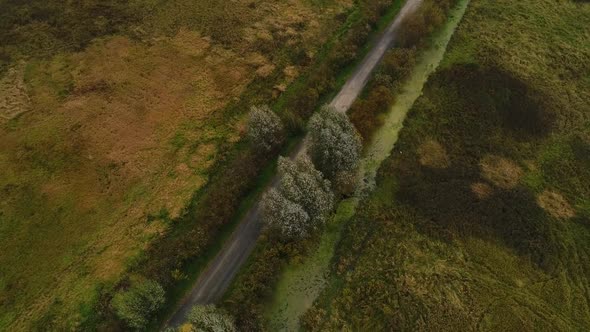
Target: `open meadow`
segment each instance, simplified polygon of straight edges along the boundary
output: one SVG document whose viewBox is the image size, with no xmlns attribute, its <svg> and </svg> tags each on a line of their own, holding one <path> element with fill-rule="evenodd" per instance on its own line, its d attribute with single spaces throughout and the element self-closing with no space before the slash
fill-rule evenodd
<svg viewBox="0 0 590 332">
<path fill-rule="evenodd" d="M 362 203 L 352 221 L 346 226 L 333 263 L 330 284 L 301 321 L 306 329 L 316 331 L 353 330 L 472 331 L 585 331 L 590 327 L 590 4 L 579 1 L 547 1 L 472 0 L 437 72 L 431 76 L 421 96 L 409 113 L 391 156 L 380 168 L 376 191 Z"/>
<path fill-rule="evenodd" d="M 234 107 L 241 100 L 259 103 L 272 103 L 291 83 L 306 72 L 323 45 L 341 29 L 347 17 L 359 5 L 349 0 L 306 1 L 211 1 L 88 1 L 63 4 L 36 0 L 25 3 L 5 1 L 0 6 L 0 330 L 76 329 L 91 315 L 98 296 L 99 285 L 114 285 L 139 254 L 178 220 L 196 192 L 207 184 L 213 171 L 226 160 L 243 136 L 247 107 Z"/>
</svg>

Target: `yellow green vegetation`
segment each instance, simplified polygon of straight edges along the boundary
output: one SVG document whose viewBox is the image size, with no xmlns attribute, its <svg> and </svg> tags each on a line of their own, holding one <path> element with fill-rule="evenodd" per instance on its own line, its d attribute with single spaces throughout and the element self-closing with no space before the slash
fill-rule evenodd
<svg viewBox="0 0 590 332">
<path fill-rule="evenodd" d="M 410 112 L 391 156 L 380 169 L 377 190 L 362 203 L 353 221 L 346 226 L 333 266 L 331 283 L 303 319 L 304 327 L 311 330 L 488 330 L 507 331 L 530 330 L 573 331 L 590 328 L 590 163 L 590 45 L 588 41 L 590 7 L 582 2 L 566 1 L 494 1 L 472 0 L 441 65 Z"/>
<path fill-rule="evenodd" d="M 91 314 L 91 304 L 97 300 L 97 284 L 112 285 L 152 240 L 176 225 L 169 222 L 181 215 L 194 193 L 206 185 L 217 165 L 226 161 L 236 143 L 241 140 L 247 107 L 235 107 L 239 100 L 261 102 L 257 97 L 279 96 L 282 89 L 308 70 L 322 47 L 344 25 L 347 15 L 358 5 L 347 0 L 319 1 L 140 1 L 126 3 L 115 1 L 91 1 L 56 4 L 46 1 L 2 2 L 0 9 L 0 169 L 0 329 L 18 330 L 75 328 Z M 202 234 L 210 230 L 206 228 L 193 233 Z M 168 275 L 182 272 L 165 270 Z"/>
</svg>

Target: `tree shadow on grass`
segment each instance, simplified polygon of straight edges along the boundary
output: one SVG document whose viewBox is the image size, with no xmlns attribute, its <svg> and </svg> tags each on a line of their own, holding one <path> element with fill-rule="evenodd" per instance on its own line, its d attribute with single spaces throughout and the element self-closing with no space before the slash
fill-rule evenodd
<svg viewBox="0 0 590 332">
<path fill-rule="evenodd" d="M 393 173 L 399 183 L 396 199 L 402 203 L 410 205 L 428 220 L 416 226 L 423 232 L 445 240 L 473 236 L 500 240 L 544 269 L 554 268 L 558 247 L 552 219 L 538 206 L 535 194 L 517 181 L 511 187 L 496 183 L 482 172 L 482 161 L 487 156 L 498 156 L 517 169 L 515 177 L 520 173 L 518 163 L 509 159 L 522 158 L 522 153 L 531 153 L 539 141 L 548 135 L 552 129 L 554 116 L 545 108 L 540 95 L 528 89 L 526 84 L 508 73 L 495 68 L 483 68 L 475 66 L 455 66 L 437 73 L 430 81 L 424 92 L 427 102 L 419 101 L 409 117 L 406 125 L 409 130 L 403 132 L 390 169 L 383 171 Z M 448 150 L 450 165 L 445 168 L 436 168 L 421 165 L 416 146 L 428 139 L 434 139 Z M 426 115 L 427 121 L 415 120 Z M 441 91 L 445 92 L 445 99 L 441 100 Z"/>
</svg>

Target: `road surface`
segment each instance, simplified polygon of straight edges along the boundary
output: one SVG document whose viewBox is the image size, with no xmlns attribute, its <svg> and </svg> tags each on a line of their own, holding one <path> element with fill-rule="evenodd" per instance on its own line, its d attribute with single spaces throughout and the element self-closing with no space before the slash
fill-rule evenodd
<svg viewBox="0 0 590 332">
<path fill-rule="evenodd" d="M 188 295 L 173 315 L 166 323 L 166 327 L 178 327 L 184 323 L 192 307 L 196 304 L 205 304 L 214 303 L 221 298 L 240 268 L 247 259 L 254 247 L 262 228 L 260 220 L 260 204 L 255 204 L 248 212 L 217 255 L 209 264 L 199 278 Z M 404 17 L 411 13 L 418 7 L 422 0 L 407 0 L 395 19 L 384 32 L 330 104 L 339 112 L 346 112 L 364 88 L 371 74 L 397 36 Z M 290 157 L 294 158 L 302 154 L 306 151 L 305 139 L 292 153 Z M 278 177 L 274 178 L 267 190 L 278 184 Z"/>
</svg>

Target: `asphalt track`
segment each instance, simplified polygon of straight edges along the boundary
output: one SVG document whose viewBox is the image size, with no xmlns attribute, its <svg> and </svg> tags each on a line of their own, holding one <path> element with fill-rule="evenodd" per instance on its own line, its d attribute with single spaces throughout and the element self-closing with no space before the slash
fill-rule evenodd
<svg viewBox="0 0 590 332">
<path fill-rule="evenodd" d="M 183 300 L 179 307 L 166 323 L 164 327 L 178 327 L 185 322 L 188 314 L 194 305 L 214 303 L 221 299 L 233 279 L 252 251 L 261 232 L 262 228 L 259 203 L 255 203 L 248 211 L 220 251 L 201 274 L 190 292 Z M 362 91 L 369 79 L 371 74 L 397 37 L 400 30 L 403 19 L 414 11 L 423 0 L 407 0 L 395 19 L 382 34 L 330 104 L 339 112 L 346 112 Z M 304 139 L 289 156 L 294 158 L 306 152 L 306 140 Z M 275 177 L 266 190 L 278 185 L 278 179 L 275 175 Z"/>
</svg>

